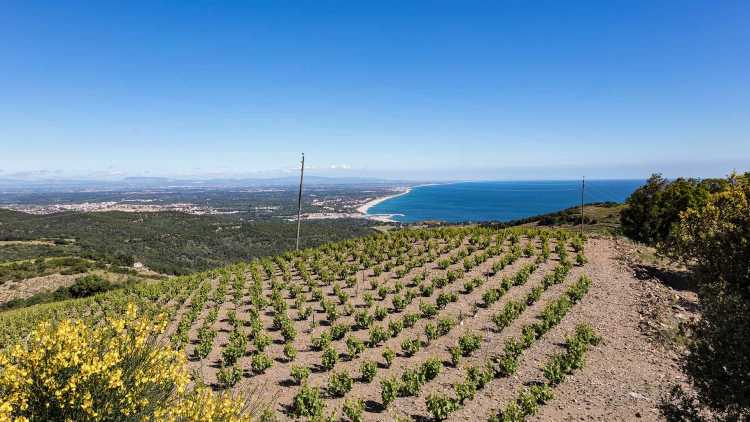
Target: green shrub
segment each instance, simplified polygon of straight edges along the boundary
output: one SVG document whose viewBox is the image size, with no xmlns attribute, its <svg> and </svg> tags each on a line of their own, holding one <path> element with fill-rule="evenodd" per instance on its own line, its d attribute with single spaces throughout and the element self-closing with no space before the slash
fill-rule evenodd
<svg viewBox="0 0 750 422">
<path fill-rule="evenodd" d="M 442 361 L 438 358 L 433 357 L 428 359 L 421 365 L 420 370 L 424 379 L 427 381 L 430 381 L 437 377 L 441 371 L 443 367 Z"/>
<path fill-rule="evenodd" d="M 518 396 L 516 400 L 522 413 L 526 416 L 530 416 L 536 414 L 538 410 L 539 406 L 536 396 L 529 391 L 530 390 L 526 390 L 521 392 Z"/>
<path fill-rule="evenodd" d="M 401 347 L 402 351 L 406 357 L 410 357 L 417 353 L 421 347 L 421 341 L 418 339 L 407 339 L 402 342 Z"/>
<path fill-rule="evenodd" d="M 445 317 L 438 319 L 437 330 L 439 336 L 444 336 L 448 334 L 452 328 L 457 325 L 457 321 L 451 317 Z"/>
<path fill-rule="evenodd" d="M 351 335 L 347 338 L 346 342 L 348 354 L 350 359 L 357 358 L 364 350 L 365 346 L 363 341 Z"/>
<path fill-rule="evenodd" d="M 473 334 L 468 333 L 460 336 L 458 343 L 461 350 L 463 356 L 468 356 L 481 347 L 481 336 Z"/>
<path fill-rule="evenodd" d="M 525 415 L 516 402 L 515 401 L 508 404 L 500 413 L 499 417 L 489 420 L 492 422 L 525 422 Z"/>
<path fill-rule="evenodd" d="M 409 328 L 413 327 L 415 323 L 419 320 L 420 316 L 419 314 L 413 313 L 408 313 L 410 314 L 405 314 L 403 317 L 403 324 L 405 328 Z"/>
<path fill-rule="evenodd" d="M 288 343 L 284 345 L 283 352 L 288 362 L 292 361 L 296 358 L 297 354 L 297 350 L 295 346 L 290 343 Z"/>
<path fill-rule="evenodd" d="M 476 285 L 473 280 L 468 281 L 464 282 L 464 292 L 467 294 L 472 292 L 476 286 Z"/>
<path fill-rule="evenodd" d="M 440 421 L 444 420 L 454 411 L 458 408 L 456 401 L 441 394 L 432 393 L 427 396 L 426 401 L 427 408 L 433 416 L 434 419 Z"/>
<path fill-rule="evenodd" d="M 397 294 L 392 299 L 392 304 L 395 311 L 398 312 L 402 311 L 408 304 L 408 302 L 405 297 L 402 296 Z"/>
<path fill-rule="evenodd" d="M 93 274 L 77 278 L 73 284 L 67 288 L 70 296 L 74 298 L 81 298 L 91 296 L 95 294 L 105 292 L 117 287 L 112 285 L 109 281 L 104 279 L 97 275 Z"/>
<path fill-rule="evenodd" d="M 363 400 L 354 398 L 345 400 L 343 407 L 343 412 L 346 417 L 352 422 L 361 422 L 364 420 L 363 415 L 365 405 Z"/>
<path fill-rule="evenodd" d="M 305 383 L 294 398 L 292 408 L 292 413 L 297 417 L 317 418 L 321 416 L 325 408 L 325 404 L 318 388 L 308 386 Z"/>
<path fill-rule="evenodd" d="M 389 348 L 386 347 L 383 351 L 382 353 L 382 357 L 384 358 L 386 365 L 386 367 L 391 367 L 392 363 L 396 356 L 395 352 Z"/>
<path fill-rule="evenodd" d="M 461 348 L 458 346 L 452 346 L 454 347 L 449 347 L 448 350 L 451 356 L 451 360 L 452 366 L 457 368 L 461 360 L 462 354 Z"/>
<path fill-rule="evenodd" d="M 401 320 L 393 319 L 395 320 L 390 320 L 388 323 L 388 331 L 391 337 L 396 337 L 400 334 L 403 329 L 403 321 Z"/>
<path fill-rule="evenodd" d="M 535 286 L 527 296 L 526 299 L 526 304 L 529 306 L 533 305 L 534 303 L 538 301 L 541 296 L 543 292 L 543 287 L 541 286 Z"/>
<path fill-rule="evenodd" d="M 669 182 L 658 174 L 653 174 L 646 183 L 631 194 L 626 201 L 626 207 L 622 210 L 620 218 L 623 233 L 632 239 L 649 244 L 655 244 L 666 240 L 674 226 L 680 221 L 680 213 L 690 209 L 702 209 L 709 202 L 712 192 L 718 192 L 727 189 L 729 185 L 726 180 L 708 179 L 703 180 L 679 178 Z"/>
<path fill-rule="evenodd" d="M 482 298 L 484 307 L 489 307 L 500 299 L 500 292 L 496 289 L 490 288 L 483 293 Z"/>
<path fill-rule="evenodd" d="M 327 386 L 327 390 L 328 394 L 334 397 L 342 397 L 351 390 L 353 382 L 351 378 L 347 372 L 335 372 L 330 375 Z"/>
<path fill-rule="evenodd" d="M 225 388 L 230 388 L 234 386 L 242 377 L 242 370 L 235 366 L 230 367 L 222 367 L 217 374 L 217 379 L 219 383 Z"/>
<path fill-rule="evenodd" d="M 272 338 L 268 334 L 262 333 L 255 337 L 253 344 L 255 348 L 258 352 L 264 352 L 267 347 L 272 343 Z"/>
<path fill-rule="evenodd" d="M 369 331 L 369 341 L 370 347 L 374 347 L 383 342 L 387 340 L 389 336 L 385 329 L 381 326 L 372 326 Z"/>
<path fill-rule="evenodd" d="M 578 252 L 576 256 L 576 264 L 580 266 L 581 266 L 585 265 L 588 261 L 584 254 L 582 252 Z"/>
<path fill-rule="evenodd" d="M 457 399 L 459 403 L 463 405 L 466 400 L 473 400 L 476 393 L 477 387 L 474 383 L 468 382 L 464 382 L 462 383 L 458 383 L 453 386 L 456 393 Z"/>
<path fill-rule="evenodd" d="M 291 368 L 291 374 L 292 378 L 296 381 L 296 383 L 300 385 L 304 383 L 309 377 L 311 373 L 310 368 L 302 366 L 293 365 Z"/>
<path fill-rule="evenodd" d="M 264 353 L 259 353 L 252 356 L 251 362 L 251 367 L 255 373 L 264 373 L 267 369 L 271 367 L 273 363 L 272 359 Z"/>
<path fill-rule="evenodd" d="M 361 378 L 363 382 L 368 383 L 372 382 L 376 376 L 377 370 L 377 365 L 375 362 L 368 360 L 364 360 L 361 364 Z"/>
<path fill-rule="evenodd" d="M 418 369 L 406 369 L 402 374 L 398 394 L 403 397 L 418 396 L 421 389 L 425 381 L 423 372 Z"/>
<path fill-rule="evenodd" d="M 419 307 L 421 313 L 421 317 L 426 319 L 434 317 L 438 313 L 438 309 L 436 305 L 425 302 L 420 302 Z"/>
<path fill-rule="evenodd" d="M 374 316 L 376 320 L 381 321 L 386 318 L 388 314 L 388 310 L 385 308 L 378 305 L 375 309 L 374 312 Z"/>
<path fill-rule="evenodd" d="M 327 347 L 324 351 L 322 355 L 321 362 L 322 367 L 327 370 L 331 370 L 339 360 L 339 355 L 337 351 L 331 347 Z"/>
<path fill-rule="evenodd" d="M 330 335 L 331 340 L 341 340 L 346 334 L 346 333 L 350 331 L 350 325 L 341 323 L 343 324 L 335 324 L 329 329 Z"/>
<path fill-rule="evenodd" d="M 365 310 L 355 313 L 355 321 L 357 325 L 360 329 L 367 329 L 372 325 L 374 321 L 374 317 Z"/>
<path fill-rule="evenodd" d="M 503 353 L 499 356 L 492 359 L 492 366 L 494 373 L 496 377 L 506 377 L 512 375 L 518 370 L 519 360 L 518 356 L 511 355 Z"/>
<path fill-rule="evenodd" d="M 297 336 L 297 332 L 292 322 L 287 318 L 283 323 L 281 329 L 281 333 L 283 338 L 286 343 L 293 341 Z"/>
<path fill-rule="evenodd" d="M 427 341 L 428 344 L 433 340 L 439 337 L 438 332 L 437 326 L 435 324 L 431 323 L 427 323 L 425 326 L 424 331 Z"/>
<path fill-rule="evenodd" d="M 381 381 L 381 397 L 383 406 L 387 407 L 395 400 L 400 389 L 400 384 L 397 378 L 387 378 L 382 380 Z"/>
<path fill-rule="evenodd" d="M 323 350 L 328 347 L 329 347 L 332 341 L 331 337 L 329 332 L 324 332 L 318 337 L 313 338 L 311 342 L 311 347 L 315 350 L 320 351 L 318 350 Z"/>
</svg>

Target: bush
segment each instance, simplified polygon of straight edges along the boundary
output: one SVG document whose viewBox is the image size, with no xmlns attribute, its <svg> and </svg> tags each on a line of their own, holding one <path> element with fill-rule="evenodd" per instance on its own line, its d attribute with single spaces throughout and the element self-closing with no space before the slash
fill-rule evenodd
<svg viewBox="0 0 750 422">
<path fill-rule="evenodd" d="M 264 353 L 259 353 L 252 356 L 251 362 L 251 367 L 255 373 L 264 373 L 267 369 L 271 367 L 273 363 L 272 359 Z"/>
<path fill-rule="evenodd" d="M 504 353 L 499 356 L 494 358 L 493 357 L 492 366 L 493 370 L 496 377 L 506 377 L 512 375 L 517 371 L 519 363 L 519 357 L 511 354 Z"/>
<path fill-rule="evenodd" d="M 379 344 L 387 340 L 389 336 L 385 329 L 380 326 L 372 326 L 369 331 L 369 342 L 371 347 L 377 346 Z"/>
<path fill-rule="evenodd" d="M 400 334 L 403 329 L 403 321 L 401 320 L 392 320 L 388 322 L 388 331 L 391 337 L 396 337 Z"/>
<path fill-rule="evenodd" d="M 427 319 L 434 317 L 438 313 L 438 309 L 436 305 L 425 302 L 420 302 L 419 307 L 421 313 L 421 317 Z"/>
<path fill-rule="evenodd" d="M 328 394 L 334 397 L 342 397 L 351 390 L 353 382 L 351 378 L 347 372 L 335 372 L 330 375 L 328 382 L 327 389 Z"/>
<path fill-rule="evenodd" d="M 459 346 L 463 355 L 464 356 L 468 356 L 481 347 L 481 336 L 473 334 L 463 334 L 459 339 Z"/>
<path fill-rule="evenodd" d="M 464 382 L 455 384 L 454 385 L 454 389 L 459 403 L 462 404 L 467 400 L 473 400 L 476 393 L 477 387 L 474 383 L 468 382 Z"/>
<path fill-rule="evenodd" d="M 355 313 L 355 321 L 357 325 L 360 329 L 367 329 L 372 325 L 374 321 L 374 317 L 365 310 Z"/>
<path fill-rule="evenodd" d="M 430 358 L 423 363 L 420 368 L 420 373 L 421 371 L 423 377 L 426 381 L 430 381 L 437 377 L 441 371 L 443 367 L 442 361 L 439 359 L 434 357 Z"/>
<path fill-rule="evenodd" d="M 309 377 L 311 373 L 310 368 L 302 366 L 293 365 L 291 368 L 291 374 L 292 378 L 296 381 L 296 383 L 300 385 L 304 383 Z"/>
<path fill-rule="evenodd" d="M 385 308 L 377 305 L 374 311 L 374 318 L 379 321 L 382 321 L 388 314 L 388 310 Z"/>
<path fill-rule="evenodd" d="M 339 360 L 339 355 L 337 351 L 331 347 L 329 347 L 324 350 L 321 360 L 321 364 L 323 368 L 327 370 L 331 370 Z"/>
<path fill-rule="evenodd" d="M 483 368 L 476 366 L 471 366 L 467 368 L 467 374 L 466 379 L 468 383 L 475 385 L 478 389 L 482 389 L 487 383 L 491 381 L 494 375 L 493 371 L 488 367 Z"/>
<path fill-rule="evenodd" d="M 724 181 L 723 192 L 712 193 L 704 206 L 694 206 L 683 213 L 671 236 L 662 248 L 662 252 L 688 265 L 699 290 L 701 318 L 692 325 L 692 337 L 683 367 L 696 393 L 692 395 L 675 389 L 673 403 L 665 403 L 665 413 L 676 419 L 689 417 L 707 410 L 717 415 L 717 419 L 732 420 L 750 419 L 750 353 L 750 292 L 750 193 L 750 172 L 740 176 L 733 176 Z"/>
<path fill-rule="evenodd" d="M 346 342 L 349 358 L 352 359 L 357 358 L 364 350 L 365 346 L 362 340 L 350 335 L 347 339 Z"/>
<path fill-rule="evenodd" d="M 295 346 L 290 343 L 288 343 L 284 345 L 283 352 L 288 362 L 292 361 L 296 358 L 297 354 L 297 350 Z"/>
<path fill-rule="evenodd" d="M 325 407 L 325 404 L 318 388 L 312 387 L 304 384 L 293 400 L 292 413 L 297 417 L 317 418 L 321 416 Z"/>
<path fill-rule="evenodd" d="M 347 418 L 352 422 L 363 422 L 363 414 L 365 405 L 363 400 L 359 399 L 347 399 L 343 406 L 343 411 Z"/>
<path fill-rule="evenodd" d="M 272 343 L 272 339 L 269 335 L 264 333 L 259 333 L 255 338 L 253 343 L 255 348 L 258 352 L 264 352 L 267 347 Z"/>
<path fill-rule="evenodd" d="M 293 341 L 297 336 L 297 332 L 291 320 L 287 319 L 282 323 L 281 329 L 281 333 L 285 343 L 289 343 Z"/>
<path fill-rule="evenodd" d="M 376 376 L 377 370 L 377 364 L 372 361 L 366 360 L 361 363 L 361 378 L 363 382 L 368 383 L 372 382 Z"/>
<path fill-rule="evenodd" d="M 456 401 L 441 394 L 431 393 L 426 399 L 426 404 L 428 409 L 433 416 L 434 419 L 440 421 L 444 420 L 454 411 L 458 408 Z"/>
<path fill-rule="evenodd" d="M 396 399 L 400 386 L 398 379 L 394 378 L 389 378 L 381 380 L 381 397 L 383 406 L 387 407 Z"/>
<path fill-rule="evenodd" d="M 437 326 L 435 324 L 431 323 L 427 323 L 424 328 L 425 335 L 427 339 L 427 344 L 431 343 L 432 341 L 433 340 L 439 337 L 438 330 Z"/>
<path fill-rule="evenodd" d="M 328 347 L 329 347 L 332 341 L 331 337 L 329 332 L 324 332 L 318 337 L 313 338 L 311 342 L 311 347 L 315 350 L 323 350 Z"/>
<path fill-rule="evenodd" d="M 407 397 L 412 396 L 418 396 L 421 389 L 425 381 L 423 372 L 418 369 L 406 369 L 402 374 L 398 392 L 399 396 Z"/>
<path fill-rule="evenodd" d="M 34 420 L 126 420 L 147 420 L 176 418 L 181 414 L 193 415 L 196 421 L 213 412 L 215 420 L 241 420 L 242 403 L 227 397 L 214 395 L 209 389 L 199 386 L 190 392 L 186 389 L 190 380 L 184 355 L 179 351 L 160 346 L 156 340 L 166 327 L 166 318 L 160 318 L 155 321 L 137 318 L 137 307 L 129 304 L 123 319 L 107 319 L 93 328 L 80 321 L 64 320 L 54 325 L 46 321 L 32 331 L 25 342 L 0 354 L 0 420 L 19 420 L 23 418 Z"/>
<path fill-rule="evenodd" d="M 386 365 L 386 367 L 390 367 L 392 363 L 396 356 L 395 352 L 389 348 L 385 348 L 382 353 L 382 355 L 385 361 Z"/>
<path fill-rule="evenodd" d="M 224 367 L 220 369 L 217 375 L 217 379 L 221 385 L 225 388 L 230 388 L 234 386 L 242 377 L 242 371 L 239 367 L 234 366 L 230 367 Z"/>
<path fill-rule="evenodd" d="M 108 281 L 101 278 L 100 276 L 92 274 L 77 279 L 68 289 L 71 297 L 76 298 L 88 297 L 98 293 L 105 292 L 113 288 L 112 284 Z"/>
<path fill-rule="evenodd" d="M 420 316 L 419 314 L 413 313 L 408 313 L 410 314 L 405 314 L 403 317 L 403 325 L 405 328 L 409 328 L 413 327 L 415 323 L 419 320 Z"/>
<path fill-rule="evenodd" d="M 449 349 L 448 350 L 451 356 L 451 360 L 452 366 L 457 368 L 461 360 L 462 355 L 461 348 L 458 346 L 452 346 L 454 347 L 449 347 Z"/>
<path fill-rule="evenodd" d="M 421 347 L 421 341 L 418 339 L 407 339 L 402 342 L 401 347 L 403 352 L 405 356 L 410 357 L 417 353 Z"/>
</svg>

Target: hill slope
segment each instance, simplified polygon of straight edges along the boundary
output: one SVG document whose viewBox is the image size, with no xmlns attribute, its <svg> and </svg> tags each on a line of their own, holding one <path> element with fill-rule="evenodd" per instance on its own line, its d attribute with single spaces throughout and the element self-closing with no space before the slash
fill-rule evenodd
<svg viewBox="0 0 750 422">
<path fill-rule="evenodd" d="M 326 414 L 338 413 L 346 406 L 350 412 L 361 404 L 364 420 L 391 420 L 407 416 L 420 421 L 444 407 L 450 420 L 485 420 L 513 403 L 529 383 L 545 382 L 544 363 L 566 350 L 559 345 L 582 323 L 588 323 L 604 341 L 590 347 L 584 369 L 572 370 L 566 380 L 552 389 L 556 398 L 540 404 L 538 416 L 541 420 L 565 420 L 585 416 L 600 420 L 659 419 L 655 409 L 658 398 L 681 376 L 669 351 L 651 343 L 640 327 L 640 310 L 647 295 L 666 294 L 656 285 L 644 284 L 618 259 L 617 246 L 611 239 L 591 239 L 586 244 L 568 232 L 523 228 L 453 228 L 402 230 L 333 244 L 198 274 L 166 280 L 83 299 L 0 313 L 0 341 L 6 346 L 18 340 L 38 321 L 72 315 L 88 319 L 121 313 L 126 303 L 136 303 L 146 314 L 166 313 L 170 320 L 164 340 L 185 351 L 192 367 L 205 382 L 217 389 L 252 390 L 255 406 L 262 404 L 280 417 L 289 418 L 323 406 Z M 293 381 L 294 367 L 310 369 L 304 388 Z M 509 357 L 517 367 L 511 377 L 506 372 Z M 456 396 L 471 387 L 474 396 Z M 507 343 L 515 337 L 517 346 L 508 350 Z M 396 353 L 384 359 L 387 349 Z M 485 372 L 490 378 L 475 378 Z"/>
</svg>

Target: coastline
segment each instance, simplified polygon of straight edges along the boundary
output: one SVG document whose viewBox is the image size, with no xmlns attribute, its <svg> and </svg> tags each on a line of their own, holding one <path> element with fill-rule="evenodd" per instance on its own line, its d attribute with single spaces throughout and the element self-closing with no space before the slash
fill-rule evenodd
<svg viewBox="0 0 750 422">
<path fill-rule="evenodd" d="M 401 196 L 407 194 L 411 191 L 413 187 L 406 187 L 403 191 L 395 194 L 377 198 L 373 199 L 358 207 L 356 209 L 357 212 L 366 216 L 370 217 L 368 210 L 372 207 L 378 204 L 387 200 Z M 376 216 L 375 214 L 371 216 Z"/>
</svg>

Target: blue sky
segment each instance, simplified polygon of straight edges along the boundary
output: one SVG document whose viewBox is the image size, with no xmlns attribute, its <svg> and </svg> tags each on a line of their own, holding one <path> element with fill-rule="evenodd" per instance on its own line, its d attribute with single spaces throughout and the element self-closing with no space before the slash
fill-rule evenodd
<svg viewBox="0 0 750 422">
<path fill-rule="evenodd" d="M 349 1 L 125 2 L 38 2 L 26 0 L 5 2 L 0 17 L 0 177 L 277 175 L 294 169 L 300 151 L 306 151 L 311 172 L 330 175 L 427 179 L 594 178 L 645 177 L 656 171 L 669 175 L 718 176 L 750 166 L 750 2 L 695 1 L 517 1 L 353 2 Z"/>
</svg>

